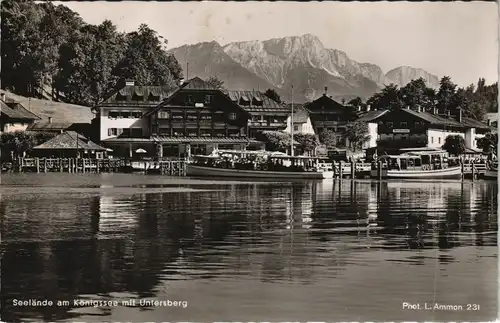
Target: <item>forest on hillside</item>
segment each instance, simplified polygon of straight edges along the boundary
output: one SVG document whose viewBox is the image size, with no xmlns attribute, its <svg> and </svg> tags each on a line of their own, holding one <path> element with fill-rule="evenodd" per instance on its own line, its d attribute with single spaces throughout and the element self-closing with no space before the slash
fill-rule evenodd
<svg viewBox="0 0 500 323">
<path fill-rule="evenodd" d="M 1 85 L 4 89 L 23 96 L 40 97 L 48 96 L 54 99 L 75 104 L 92 106 L 99 102 L 122 80 L 132 78 L 140 85 L 172 85 L 182 78 L 182 69 L 174 56 L 166 52 L 167 41 L 146 25 L 141 25 L 136 32 L 124 33 L 118 32 L 116 26 L 110 21 L 95 25 L 85 23 L 77 13 L 62 5 L 56 6 L 49 2 L 37 3 L 25 0 L 7 0 L 1 2 L 2 54 Z"/>
</svg>

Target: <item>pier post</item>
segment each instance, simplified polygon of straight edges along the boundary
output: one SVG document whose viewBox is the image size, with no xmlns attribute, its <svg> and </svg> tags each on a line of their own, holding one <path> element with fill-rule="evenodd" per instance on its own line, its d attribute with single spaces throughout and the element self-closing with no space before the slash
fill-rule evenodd
<svg viewBox="0 0 500 323">
<path fill-rule="evenodd" d="M 465 168 L 463 160 L 460 160 L 461 172 L 461 179 L 463 180 L 465 176 L 465 171 L 464 166 Z"/>
<path fill-rule="evenodd" d="M 343 177 L 342 162 L 343 161 L 339 161 L 338 166 L 339 164 L 339 179 L 342 179 Z"/>
<path fill-rule="evenodd" d="M 378 179 L 381 180 L 382 178 L 382 161 L 379 160 L 378 163 L 378 167 L 377 165 L 378 170 L 377 175 L 378 173 Z"/>
<path fill-rule="evenodd" d="M 36 164 L 36 169 L 38 174 L 40 171 L 40 162 L 38 156 L 35 160 Z"/>
<path fill-rule="evenodd" d="M 21 173 L 22 172 L 24 159 L 23 157 L 18 157 L 18 159 L 19 165 L 18 163 L 19 173 Z"/>
<path fill-rule="evenodd" d="M 356 177 L 356 164 L 352 159 L 351 161 L 351 179 L 355 179 Z"/>
<path fill-rule="evenodd" d="M 476 172 L 475 165 L 474 161 L 471 161 L 471 167 L 472 177 L 472 181 L 474 181 L 476 176 Z"/>
<path fill-rule="evenodd" d="M 44 165 L 43 170 L 44 168 L 44 173 L 47 173 L 47 165 L 48 163 L 47 158 L 44 158 L 43 161 Z"/>
</svg>

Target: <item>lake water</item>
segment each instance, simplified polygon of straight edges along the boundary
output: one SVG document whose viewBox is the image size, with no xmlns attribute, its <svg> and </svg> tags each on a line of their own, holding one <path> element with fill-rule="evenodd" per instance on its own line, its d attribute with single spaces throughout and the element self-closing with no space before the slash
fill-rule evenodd
<svg viewBox="0 0 500 323">
<path fill-rule="evenodd" d="M 292 182 L 288 183 L 256 182 L 243 183 L 138 175 L 13 174 L 1 176 L 1 299 L 3 321 L 83 321 L 87 322 L 122 321 L 269 321 L 488 321 L 497 318 L 497 256 L 497 183 L 484 181 L 402 182 L 350 181 Z M 21 300 L 54 301 L 53 306 L 18 306 Z M 435 304 L 463 306 L 462 310 L 425 309 L 426 302 L 429 308 Z M 95 307 L 90 304 L 74 304 L 74 300 L 119 302 Z M 144 303 L 145 299 L 164 302 L 153 306 Z M 135 305 L 123 303 L 135 299 Z M 67 299 L 69 304 L 56 304 Z"/>
</svg>

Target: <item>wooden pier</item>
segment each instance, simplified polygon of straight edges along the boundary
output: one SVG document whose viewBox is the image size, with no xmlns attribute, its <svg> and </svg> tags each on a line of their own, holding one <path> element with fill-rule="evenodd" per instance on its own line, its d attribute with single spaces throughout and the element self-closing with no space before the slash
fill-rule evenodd
<svg viewBox="0 0 500 323">
<path fill-rule="evenodd" d="M 170 160 L 148 161 L 133 161 L 125 159 L 100 159 L 78 158 L 18 158 L 11 166 L 9 170 L 22 173 L 27 172 L 45 173 L 52 172 L 84 173 L 122 172 L 127 173 L 133 172 L 156 173 L 163 175 L 176 176 L 186 176 L 186 160 Z M 146 167 L 138 167 L 137 163 L 143 163 Z"/>
</svg>

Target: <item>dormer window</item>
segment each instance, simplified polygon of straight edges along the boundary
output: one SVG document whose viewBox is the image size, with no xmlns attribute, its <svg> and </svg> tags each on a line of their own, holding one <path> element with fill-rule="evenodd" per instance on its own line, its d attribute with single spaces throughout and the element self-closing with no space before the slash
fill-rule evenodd
<svg viewBox="0 0 500 323">
<path fill-rule="evenodd" d="M 240 105 L 242 105 L 246 106 L 250 104 L 250 101 L 248 97 L 244 95 L 242 95 L 240 99 Z"/>
</svg>

